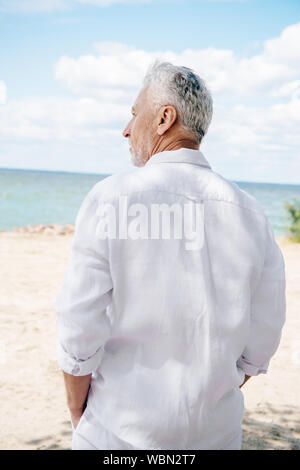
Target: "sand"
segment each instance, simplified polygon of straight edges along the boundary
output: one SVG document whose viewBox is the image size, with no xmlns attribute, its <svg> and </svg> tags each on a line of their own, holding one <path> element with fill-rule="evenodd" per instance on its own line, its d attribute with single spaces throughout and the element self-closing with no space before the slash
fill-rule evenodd
<svg viewBox="0 0 300 470">
<path fill-rule="evenodd" d="M 0 251 L 1 257 L 0 280 L 0 314 L 1 320 L 0 343 L 0 394 L 1 410 L 0 449 L 70 449 L 71 441 L 71 428 L 65 398 L 62 376 L 55 359 L 56 333 L 56 325 L 53 304 L 62 282 L 72 235 L 29 234 L 9 232 L 0 232 Z M 245 409 L 243 449 L 300 449 L 300 380 L 299 376 L 300 354 L 300 244 L 293 244 L 278 238 L 286 263 L 287 283 L 287 319 L 279 349 L 272 360 L 268 374 L 252 378 L 244 387 Z"/>
</svg>

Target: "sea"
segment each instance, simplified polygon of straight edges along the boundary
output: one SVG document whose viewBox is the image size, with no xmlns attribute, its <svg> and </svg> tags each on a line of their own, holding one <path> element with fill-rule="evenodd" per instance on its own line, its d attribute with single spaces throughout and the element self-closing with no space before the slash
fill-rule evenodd
<svg viewBox="0 0 300 470">
<path fill-rule="evenodd" d="M 30 170 L 0 169 L 0 230 L 9 230 L 13 228 L 28 225 L 55 223 L 66 224 L 74 224 L 77 212 L 85 196 L 94 185 L 109 175 Z M 245 182 L 233 181 L 242 189 L 255 197 L 260 204 L 271 223 L 275 234 L 281 236 L 287 234 L 290 221 L 288 214 L 285 208 L 285 202 L 291 202 L 295 198 L 300 201 L 300 185 L 265 183 Z"/>
</svg>

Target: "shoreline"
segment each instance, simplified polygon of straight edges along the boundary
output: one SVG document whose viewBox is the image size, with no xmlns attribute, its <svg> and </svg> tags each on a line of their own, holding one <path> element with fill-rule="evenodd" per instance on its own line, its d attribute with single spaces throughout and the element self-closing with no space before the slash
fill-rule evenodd
<svg viewBox="0 0 300 470">
<path fill-rule="evenodd" d="M 0 230 L 0 234 L 6 234 L 15 233 L 26 235 L 52 235 L 56 236 L 74 235 L 75 224 L 69 224 L 51 223 L 45 224 L 39 223 L 41 224 L 27 225 L 18 227 L 14 227 L 9 230 Z M 290 238 L 288 234 L 284 235 L 277 235 L 274 233 L 276 242 L 279 244 L 298 244 Z"/>
</svg>

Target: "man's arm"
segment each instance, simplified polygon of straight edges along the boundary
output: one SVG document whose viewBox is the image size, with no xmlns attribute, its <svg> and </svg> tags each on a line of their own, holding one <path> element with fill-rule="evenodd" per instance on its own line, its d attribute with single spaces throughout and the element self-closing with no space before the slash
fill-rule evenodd
<svg viewBox="0 0 300 470">
<path fill-rule="evenodd" d="M 75 429 L 83 413 L 86 404 L 91 378 L 91 374 L 84 376 L 74 376 L 65 372 L 63 372 L 65 386 L 67 398 L 67 404 L 70 411 L 72 423 Z"/>
<path fill-rule="evenodd" d="M 102 240 L 97 237 L 97 226 L 98 222 L 97 211 L 98 203 L 90 192 L 82 204 L 76 219 L 74 237 L 72 241 L 68 263 L 62 288 L 55 302 L 58 335 L 57 348 L 57 361 L 63 372 L 68 404 L 74 428 L 76 426 L 82 414 L 90 385 L 92 373 L 98 369 L 104 353 L 104 346 L 111 333 L 111 325 L 110 320 L 106 313 L 106 309 L 111 302 L 112 294 L 112 282 L 109 269 L 107 240 Z"/>
<path fill-rule="evenodd" d="M 269 221 L 266 218 L 266 236 L 265 243 L 266 249 L 265 254 L 264 265 L 261 276 L 251 301 L 250 331 L 247 344 L 237 364 L 248 376 L 255 376 L 259 374 L 267 372 L 270 360 L 278 348 L 281 337 L 282 328 L 285 321 L 286 304 L 285 293 L 285 266 L 283 257 L 280 249 L 275 240 L 274 233 Z"/>
</svg>

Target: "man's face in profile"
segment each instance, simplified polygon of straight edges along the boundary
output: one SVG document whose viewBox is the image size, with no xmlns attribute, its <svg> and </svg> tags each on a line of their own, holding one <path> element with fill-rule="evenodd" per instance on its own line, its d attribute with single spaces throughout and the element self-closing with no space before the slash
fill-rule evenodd
<svg viewBox="0 0 300 470">
<path fill-rule="evenodd" d="M 154 137 L 155 133 L 153 128 L 154 120 L 154 115 L 149 98 L 148 88 L 144 87 L 138 95 L 132 108 L 132 117 L 123 132 L 123 136 L 129 139 L 129 147 L 132 157 L 132 162 L 136 167 L 144 166 L 150 157 L 154 142 Z"/>
</svg>

